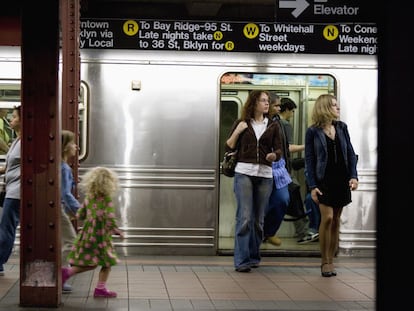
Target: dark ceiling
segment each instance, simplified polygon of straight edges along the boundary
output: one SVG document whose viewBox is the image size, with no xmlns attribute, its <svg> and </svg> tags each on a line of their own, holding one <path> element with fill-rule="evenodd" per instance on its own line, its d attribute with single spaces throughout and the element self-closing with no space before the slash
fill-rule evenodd
<svg viewBox="0 0 414 311">
<path fill-rule="evenodd" d="M 275 21 L 275 10 L 276 0 L 192 0 L 81 0 L 81 17 L 90 18 L 133 18 L 156 19 L 206 20 L 211 19 L 218 20 L 251 21 Z"/>
</svg>

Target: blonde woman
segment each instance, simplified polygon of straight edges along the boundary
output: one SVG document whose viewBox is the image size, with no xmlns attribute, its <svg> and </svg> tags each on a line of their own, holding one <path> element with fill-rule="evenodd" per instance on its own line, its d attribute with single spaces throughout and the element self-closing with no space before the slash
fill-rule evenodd
<svg viewBox="0 0 414 311">
<path fill-rule="evenodd" d="M 312 117 L 313 124 L 306 130 L 305 145 L 305 166 L 307 182 L 311 191 L 311 197 L 314 202 L 319 205 L 321 216 L 319 231 L 319 236 L 321 256 L 321 276 L 326 277 L 337 276 L 333 263 L 333 259 L 338 248 L 340 219 L 343 208 L 351 202 L 351 191 L 358 188 L 357 163 L 357 157 L 352 146 L 347 126 L 344 122 L 339 121 L 339 105 L 335 97 L 329 94 L 323 94 L 318 97 L 313 108 Z"/>
</svg>

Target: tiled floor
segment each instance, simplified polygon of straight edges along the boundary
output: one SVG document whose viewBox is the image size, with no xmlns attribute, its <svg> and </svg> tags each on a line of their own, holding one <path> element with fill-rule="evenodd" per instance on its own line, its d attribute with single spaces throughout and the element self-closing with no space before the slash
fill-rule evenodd
<svg viewBox="0 0 414 311">
<path fill-rule="evenodd" d="M 69 280 L 75 290 L 69 294 L 62 294 L 62 305 L 57 308 L 61 310 L 197 310 L 355 310 L 375 310 L 375 259 L 341 257 L 337 259 L 337 269 L 338 273 L 337 277 L 324 278 L 320 276 L 319 258 L 264 257 L 261 266 L 249 273 L 238 273 L 233 270 L 233 256 L 204 256 L 198 257 L 174 256 L 136 256 L 122 258 L 121 263 L 113 268 L 107 287 L 118 292 L 118 297 L 110 299 L 93 299 L 93 292 L 97 279 L 99 270 L 78 274 Z M 5 276 L 0 276 L 0 310 L 51 310 L 39 308 L 19 308 L 19 259 L 15 255 L 5 267 Z"/>
</svg>

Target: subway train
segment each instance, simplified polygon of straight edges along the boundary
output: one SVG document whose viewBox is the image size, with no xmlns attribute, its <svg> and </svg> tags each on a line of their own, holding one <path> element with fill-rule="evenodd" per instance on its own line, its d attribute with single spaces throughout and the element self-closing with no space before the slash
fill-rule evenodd
<svg viewBox="0 0 414 311">
<path fill-rule="evenodd" d="M 359 188 L 352 193 L 352 203 L 345 208 L 342 215 L 338 256 L 375 256 L 376 238 L 377 121 L 378 69 L 376 55 L 273 53 L 191 51 L 158 51 L 104 48 L 83 48 L 81 52 L 81 86 L 79 100 L 79 119 L 80 179 L 89 168 L 100 165 L 113 169 L 119 176 L 121 187 L 116 196 L 118 222 L 127 235 L 123 241 L 113 238 L 121 254 L 184 255 L 231 255 L 233 250 L 235 217 L 235 200 L 233 190 L 233 179 L 222 174 L 220 168 L 224 153 L 224 144 L 232 124 L 239 115 L 250 90 L 266 90 L 294 100 L 297 106 L 292 122 L 296 144 L 303 144 L 306 129 L 310 124 L 311 111 L 316 98 L 323 93 L 334 94 L 339 99 L 341 119 L 348 124 L 352 142 L 358 157 Z M 0 47 L 0 108 L 9 109 L 20 101 L 20 80 L 21 68 L 19 47 Z M 280 247 L 263 244 L 263 254 L 271 256 L 287 255 L 316 256 L 319 251 L 319 243 L 297 244 L 293 222 L 286 219 L 277 235 L 283 240 Z M 292 173 L 301 185 L 302 194 L 306 190 L 302 168 Z M 293 154 L 294 158 L 305 157 L 301 154 Z"/>
</svg>

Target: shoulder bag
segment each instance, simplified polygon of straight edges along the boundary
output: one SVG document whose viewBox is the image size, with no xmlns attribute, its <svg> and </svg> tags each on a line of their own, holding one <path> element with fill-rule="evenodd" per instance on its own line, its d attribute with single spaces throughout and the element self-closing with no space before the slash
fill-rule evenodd
<svg viewBox="0 0 414 311">
<path fill-rule="evenodd" d="M 239 136 L 237 141 L 235 150 L 233 150 L 225 152 L 223 160 L 221 167 L 221 171 L 225 176 L 230 177 L 234 177 L 235 173 L 235 169 L 238 159 L 238 150 L 240 147 L 240 143 L 241 137 L 244 133 L 244 130 L 243 133 Z"/>
<path fill-rule="evenodd" d="M 238 150 L 234 150 L 236 151 L 229 151 L 224 154 L 224 158 L 222 163 L 221 170 L 224 175 L 228 177 L 234 177 L 235 173 L 235 169 L 237 162 L 237 154 Z"/>
</svg>

